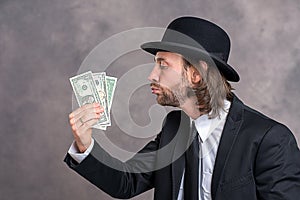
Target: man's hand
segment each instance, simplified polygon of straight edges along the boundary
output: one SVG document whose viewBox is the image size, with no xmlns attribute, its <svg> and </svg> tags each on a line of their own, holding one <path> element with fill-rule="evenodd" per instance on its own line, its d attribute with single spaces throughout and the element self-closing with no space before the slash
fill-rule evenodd
<svg viewBox="0 0 300 200">
<path fill-rule="evenodd" d="M 99 119 L 104 110 L 100 105 L 99 103 L 95 103 L 91 104 L 87 104 L 77 109 L 71 113 L 69 115 L 69 122 L 71 126 L 74 137 L 78 150 L 82 153 L 90 146 L 92 139 L 92 125 L 94 125 Z"/>
</svg>

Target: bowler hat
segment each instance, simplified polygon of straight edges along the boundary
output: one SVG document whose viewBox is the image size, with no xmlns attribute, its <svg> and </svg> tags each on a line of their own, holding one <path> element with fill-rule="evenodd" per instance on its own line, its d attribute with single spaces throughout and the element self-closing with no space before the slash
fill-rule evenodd
<svg viewBox="0 0 300 200">
<path fill-rule="evenodd" d="M 200 59 L 211 58 L 219 70 L 224 76 L 228 81 L 238 82 L 240 78 L 237 72 L 227 63 L 229 55 L 230 49 L 230 41 L 229 37 L 225 31 L 217 25 L 209 21 L 200 18 L 192 17 L 181 17 L 172 21 L 168 26 L 161 41 L 144 43 L 141 46 L 142 49 L 154 55 L 159 51 L 166 51 L 171 52 L 178 53 L 182 55 L 186 58 L 195 59 Z"/>
</svg>

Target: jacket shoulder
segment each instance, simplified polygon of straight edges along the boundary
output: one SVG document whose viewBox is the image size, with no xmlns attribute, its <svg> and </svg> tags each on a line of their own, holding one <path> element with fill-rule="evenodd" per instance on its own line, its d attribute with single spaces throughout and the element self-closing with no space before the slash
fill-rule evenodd
<svg viewBox="0 0 300 200">
<path fill-rule="evenodd" d="M 255 138 L 258 139 L 258 138 L 262 139 L 266 133 L 267 134 L 271 129 L 274 130 L 279 130 L 285 134 L 290 132 L 288 128 L 284 125 L 271 118 L 260 112 L 246 105 L 236 97 L 235 97 L 232 103 L 232 106 L 230 112 L 229 110 L 229 115 L 231 119 L 235 122 L 240 122 L 241 125 L 239 129 L 239 135 L 241 136 L 245 136 L 250 140 Z M 281 131 L 284 130 L 286 131 Z"/>
<path fill-rule="evenodd" d="M 246 105 L 244 105 L 244 119 L 247 120 L 253 120 L 253 124 L 264 124 L 268 126 L 273 126 L 279 124 L 279 122 L 278 122 L 273 119 L 272 119 L 264 114 Z"/>
</svg>

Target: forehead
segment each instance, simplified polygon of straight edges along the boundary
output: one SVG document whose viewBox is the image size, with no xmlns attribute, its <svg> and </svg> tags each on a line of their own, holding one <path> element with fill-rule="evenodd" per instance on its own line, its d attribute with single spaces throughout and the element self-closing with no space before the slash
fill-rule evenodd
<svg viewBox="0 0 300 200">
<path fill-rule="evenodd" d="M 160 51 L 156 53 L 155 59 L 156 61 L 161 60 L 165 60 L 170 62 L 173 61 L 173 62 L 182 61 L 182 57 L 183 58 L 181 54 L 170 52 L 166 52 Z"/>
</svg>

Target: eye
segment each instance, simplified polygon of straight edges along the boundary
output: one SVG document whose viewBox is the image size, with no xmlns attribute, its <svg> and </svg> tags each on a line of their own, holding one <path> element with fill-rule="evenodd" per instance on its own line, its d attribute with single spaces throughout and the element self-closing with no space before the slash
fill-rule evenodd
<svg viewBox="0 0 300 200">
<path fill-rule="evenodd" d="M 168 69 L 168 66 L 162 65 L 160 64 L 159 66 L 161 70 Z"/>
<path fill-rule="evenodd" d="M 154 60 L 158 66 L 160 68 L 158 69 L 165 70 L 169 68 L 169 64 L 162 58 L 154 58 Z"/>
<path fill-rule="evenodd" d="M 159 64 L 160 69 L 163 70 L 168 69 L 168 64 L 166 62 L 162 61 L 160 61 Z"/>
</svg>

